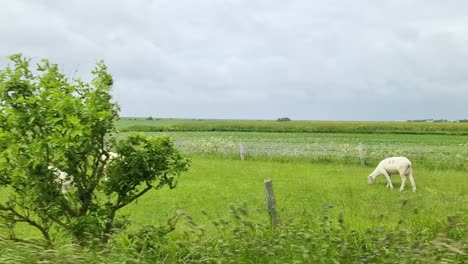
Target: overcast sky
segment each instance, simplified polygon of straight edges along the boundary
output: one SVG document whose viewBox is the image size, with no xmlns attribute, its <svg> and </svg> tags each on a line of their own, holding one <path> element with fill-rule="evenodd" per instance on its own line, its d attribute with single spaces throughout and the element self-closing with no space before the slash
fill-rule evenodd
<svg viewBox="0 0 468 264">
<path fill-rule="evenodd" d="M 87 77 L 97 60 L 104 59 L 115 79 L 113 94 L 121 106 L 121 116 L 198 118 L 275 119 L 279 117 L 313 120 L 398 120 L 432 118 L 462 119 L 468 116 L 468 0 L 328 0 L 324 1 L 306 0 L 156 0 L 152 1 L 24 0 L 0 0 L 0 67 L 5 68 L 8 55 L 20 52 L 29 58 L 47 58 L 60 65 L 67 74 Z"/>
</svg>

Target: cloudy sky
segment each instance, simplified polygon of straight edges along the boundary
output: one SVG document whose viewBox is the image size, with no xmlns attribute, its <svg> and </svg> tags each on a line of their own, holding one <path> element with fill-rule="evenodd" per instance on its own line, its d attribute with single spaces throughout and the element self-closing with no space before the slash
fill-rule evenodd
<svg viewBox="0 0 468 264">
<path fill-rule="evenodd" d="M 431 118 L 463 119 L 468 117 L 468 0 L 329 0 L 325 1 L 307 0 L 137 0 L 132 1 L 44 0 L 1 0 L 0 5 L 0 67 L 5 68 L 8 55 L 20 52 L 31 58 L 47 58 L 56 63 L 69 75 L 85 77 L 98 60 L 104 59 L 115 79 L 113 95 L 122 107 L 121 116 L 200 118 L 273 119 L 286 116 L 296 120 L 397 120 Z"/>
</svg>

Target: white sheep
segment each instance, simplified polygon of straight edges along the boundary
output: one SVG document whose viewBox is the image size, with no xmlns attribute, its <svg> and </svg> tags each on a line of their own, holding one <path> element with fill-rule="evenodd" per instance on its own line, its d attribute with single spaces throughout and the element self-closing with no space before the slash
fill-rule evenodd
<svg viewBox="0 0 468 264">
<path fill-rule="evenodd" d="M 393 173 L 398 173 L 401 177 L 401 184 L 400 191 L 403 191 L 405 186 L 406 180 L 407 175 L 411 183 L 413 192 L 417 191 L 414 179 L 412 173 L 412 166 L 410 160 L 405 157 L 391 157 L 385 159 L 380 162 L 376 168 L 368 177 L 369 184 L 373 184 L 377 180 L 375 180 L 377 176 L 382 175 L 386 176 L 387 183 L 386 187 L 392 189 L 393 187 L 390 176 Z"/>
<path fill-rule="evenodd" d="M 106 162 L 104 169 L 106 169 L 107 165 L 107 162 L 109 162 L 118 157 L 118 154 L 114 152 L 107 152 L 108 156 L 107 156 L 104 154 L 101 155 L 101 160 Z M 107 181 L 109 180 L 106 172 L 104 175 L 103 181 Z"/>
<path fill-rule="evenodd" d="M 107 152 L 108 156 L 107 156 L 104 154 L 101 155 L 101 159 L 102 161 L 106 161 L 107 158 L 107 161 L 110 161 L 118 157 L 118 154 L 114 152 Z"/>
<path fill-rule="evenodd" d="M 55 175 L 56 177 L 54 181 L 58 184 L 62 185 L 61 186 L 61 191 L 63 194 L 67 193 L 70 188 L 72 188 L 73 182 L 73 176 L 71 175 L 69 176 L 66 172 L 62 171 L 57 168 L 53 166 L 48 166 L 48 169 L 52 171 Z"/>
<path fill-rule="evenodd" d="M 54 181 L 55 182 L 61 186 L 61 191 L 64 195 L 65 194 L 73 187 L 73 183 L 74 177 L 63 171 L 62 171 L 54 166 L 51 165 L 47 167 L 50 170 L 54 173 L 56 177 Z M 107 161 L 110 161 L 118 157 L 118 154 L 113 152 L 108 152 L 108 156 Z M 106 155 L 102 154 L 101 156 L 101 160 L 104 161 L 106 160 Z M 103 180 L 107 181 L 108 179 L 107 175 L 105 175 Z"/>
</svg>

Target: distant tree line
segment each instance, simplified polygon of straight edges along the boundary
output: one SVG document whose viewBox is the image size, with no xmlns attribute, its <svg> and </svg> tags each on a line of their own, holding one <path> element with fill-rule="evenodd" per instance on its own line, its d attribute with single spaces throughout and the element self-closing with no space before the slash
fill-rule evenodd
<svg viewBox="0 0 468 264">
<path fill-rule="evenodd" d="M 279 118 L 275 121 L 282 122 L 290 121 L 292 120 L 288 117 L 281 117 Z"/>
<path fill-rule="evenodd" d="M 439 119 L 419 119 L 415 120 L 407 120 L 407 122 L 426 122 L 443 123 L 449 123 L 457 122 L 464 123 L 468 122 L 468 119 L 455 120 Z"/>
</svg>

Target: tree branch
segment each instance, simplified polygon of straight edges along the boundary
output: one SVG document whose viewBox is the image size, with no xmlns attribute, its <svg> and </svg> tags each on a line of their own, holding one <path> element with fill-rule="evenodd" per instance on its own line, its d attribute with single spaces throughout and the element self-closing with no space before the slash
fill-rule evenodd
<svg viewBox="0 0 468 264">
<path fill-rule="evenodd" d="M 128 200 L 124 201 L 125 197 L 124 195 L 119 194 L 115 205 L 111 206 L 110 209 L 109 215 L 106 222 L 104 230 L 104 235 L 102 239 L 102 241 L 105 245 L 109 240 L 113 229 L 113 224 L 115 217 L 116 212 L 123 207 L 129 204 L 140 197 L 153 188 L 153 186 L 148 182 L 146 182 L 147 186 L 145 188 L 135 195 Z"/>
<path fill-rule="evenodd" d="M 33 245 L 37 245 L 42 246 L 46 248 L 53 248 L 53 245 L 51 241 L 47 240 L 43 241 L 40 239 L 33 239 L 35 240 L 30 239 L 30 240 L 18 238 L 15 236 L 6 237 L 2 235 L 0 235 L 0 240 L 7 240 L 11 241 L 16 242 Z M 34 241 L 43 242 L 44 242 L 43 245 L 36 242 Z"/>
<path fill-rule="evenodd" d="M 120 199 L 120 197 L 123 197 L 119 195 L 119 197 L 118 201 L 115 206 L 116 211 L 117 210 L 127 205 L 140 197 L 153 188 L 153 186 L 148 182 L 146 182 L 147 186 L 145 188 L 135 195 L 128 200 L 123 203 L 123 199 Z"/>
<path fill-rule="evenodd" d="M 17 219 L 13 219 L 14 222 L 23 222 L 35 227 L 39 230 L 47 241 L 51 241 L 50 235 L 49 234 L 47 228 L 42 226 L 28 217 L 23 215 L 19 213 L 12 207 L 7 207 L 3 205 L 0 204 L 0 210 L 8 212 L 10 212 Z M 12 219 L 9 219 L 5 217 L 6 219 L 10 220 Z"/>
</svg>

